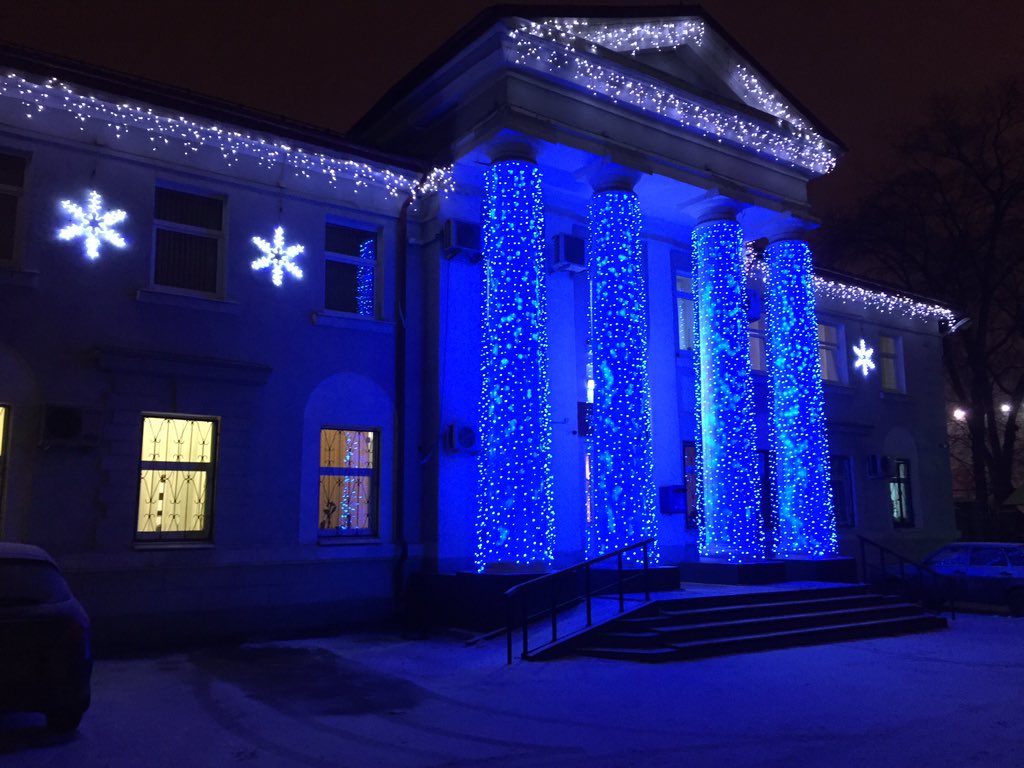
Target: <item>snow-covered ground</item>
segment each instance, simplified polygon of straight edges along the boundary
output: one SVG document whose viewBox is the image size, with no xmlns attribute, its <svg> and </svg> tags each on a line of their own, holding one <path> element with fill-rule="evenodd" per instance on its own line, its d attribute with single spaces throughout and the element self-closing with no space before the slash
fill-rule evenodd
<svg viewBox="0 0 1024 768">
<path fill-rule="evenodd" d="M 948 631 L 661 665 L 646 665 L 591 659 L 505 665 L 504 637 L 468 646 L 452 635 L 421 640 L 366 634 L 246 646 L 143 659 L 99 661 L 94 674 L 94 701 L 76 736 L 66 740 L 43 731 L 41 718 L 25 715 L 0 717 L 0 763 L 6 768 L 57 766 L 96 767 L 297 766 L 485 766 L 489 768 L 615 766 L 924 766 L 1024 767 L 1024 620 L 963 614 Z"/>
</svg>

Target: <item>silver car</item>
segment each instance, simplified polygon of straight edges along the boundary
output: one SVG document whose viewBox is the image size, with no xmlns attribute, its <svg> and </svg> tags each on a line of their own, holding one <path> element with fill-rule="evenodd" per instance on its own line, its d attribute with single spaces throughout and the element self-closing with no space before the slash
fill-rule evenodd
<svg viewBox="0 0 1024 768">
<path fill-rule="evenodd" d="M 1024 616 L 1024 543 L 972 542 L 959 542 L 942 547 L 923 562 L 936 572 L 953 576 L 957 581 L 956 598 L 961 601 L 1002 606 L 1007 606 L 1013 616 Z"/>
</svg>

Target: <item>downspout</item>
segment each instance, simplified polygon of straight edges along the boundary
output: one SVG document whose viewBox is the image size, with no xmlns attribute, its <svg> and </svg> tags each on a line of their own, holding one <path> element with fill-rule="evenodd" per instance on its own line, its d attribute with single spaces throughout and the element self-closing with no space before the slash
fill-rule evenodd
<svg viewBox="0 0 1024 768">
<path fill-rule="evenodd" d="M 400 608 L 405 589 L 406 567 L 408 560 L 408 543 L 405 532 L 405 470 L 406 432 L 407 428 L 405 411 L 406 395 L 406 322 L 408 247 L 408 214 L 415 195 L 415 187 L 402 203 L 397 222 L 396 279 L 395 382 L 395 470 L 393 484 L 394 514 L 394 531 L 393 538 L 398 550 L 398 555 L 394 563 L 393 582 L 393 595 L 396 611 Z M 416 184 L 422 184 L 426 177 L 425 173 Z"/>
</svg>

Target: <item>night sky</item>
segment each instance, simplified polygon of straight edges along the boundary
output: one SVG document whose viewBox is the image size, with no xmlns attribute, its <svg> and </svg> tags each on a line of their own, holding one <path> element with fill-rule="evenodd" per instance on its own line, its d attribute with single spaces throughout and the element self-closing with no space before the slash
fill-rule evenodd
<svg viewBox="0 0 1024 768">
<path fill-rule="evenodd" d="M 485 0 L 405 1 L 370 0 L 294 1 L 279 4 L 211 0 L 36 0 L 4 3 L 0 11 L 0 39 L 202 93 L 333 130 L 345 131 L 394 83 L 490 3 Z M 1024 80 L 1024 4 L 1018 0 L 859 0 L 842 4 L 828 0 L 705 0 L 702 5 L 749 54 L 850 148 L 836 171 L 812 185 L 812 201 L 820 211 L 848 207 L 885 168 L 885 145 L 926 112 L 932 92 L 971 89 L 1014 77 Z M 650 4 L 620 0 L 619 7 Z M 568 0 L 562 5 L 595 5 Z"/>
</svg>

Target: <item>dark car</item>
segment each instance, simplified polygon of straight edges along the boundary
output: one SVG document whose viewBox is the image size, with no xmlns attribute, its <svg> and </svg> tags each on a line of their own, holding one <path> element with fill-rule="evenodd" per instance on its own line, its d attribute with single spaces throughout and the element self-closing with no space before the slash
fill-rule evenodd
<svg viewBox="0 0 1024 768">
<path fill-rule="evenodd" d="M 1016 543 L 970 542 L 960 542 L 945 546 L 928 557 L 923 563 L 936 572 L 953 576 L 956 581 L 956 596 L 958 600 L 973 603 L 1007 606 L 1013 616 L 1024 616 L 1024 544 Z"/>
<path fill-rule="evenodd" d="M 92 666 L 90 624 L 87 614 L 73 595 L 56 564 L 44 550 L 32 545 L 0 542 L 0 712 L 44 712 L 49 729 L 62 732 L 75 730 L 90 703 Z"/>
</svg>

